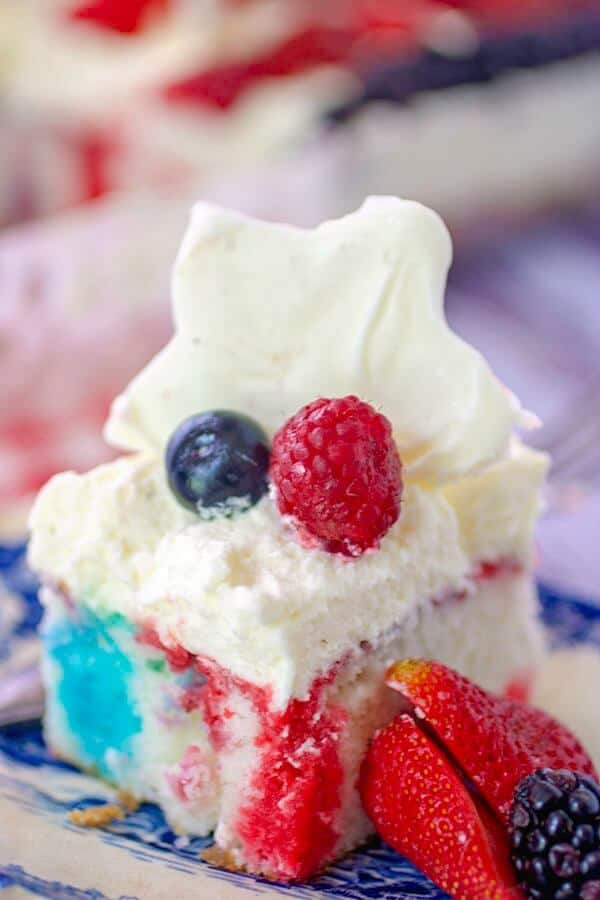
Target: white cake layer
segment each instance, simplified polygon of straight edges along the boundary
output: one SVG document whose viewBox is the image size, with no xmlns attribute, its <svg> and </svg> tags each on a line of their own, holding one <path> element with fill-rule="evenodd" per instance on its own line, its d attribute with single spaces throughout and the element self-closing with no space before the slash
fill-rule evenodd
<svg viewBox="0 0 600 900">
<path fill-rule="evenodd" d="M 533 528 L 539 505 L 539 493 L 547 465 L 545 457 L 514 442 L 507 457 L 480 473 L 437 489 L 407 484 L 399 519 L 384 538 L 379 549 L 352 560 L 300 545 L 268 495 L 249 511 L 234 518 L 203 521 L 179 506 L 169 491 L 162 461 L 153 455 L 129 456 L 80 476 L 69 472 L 55 477 L 41 492 L 32 515 L 31 564 L 49 580 L 63 585 L 69 594 L 98 612 L 117 611 L 136 621 L 152 621 L 165 645 L 180 644 L 194 654 L 206 655 L 249 681 L 271 686 L 281 706 L 292 696 L 304 697 L 315 675 L 326 670 L 361 641 L 374 641 L 428 598 L 469 590 L 468 578 L 482 561 L 508 560 L 526 568 L 530 566 Z"/>
<path fill-rule="evenodd" d="M 513 679 L 525 678 L 535 670 L 544 655 L 544 639 L 537 617 L 537 596 L 531 578 L 525 575 L 499 577 L 479 584 L 469 599 L 440 606 L 422 605 L 407 617 L 394 635 L 389 635 L 369 658 L 360 659 L 337 679 L 331 687 L 332 698 L 350 710 L 351 725 L 343 743 L 342 752 L 345 762 L 345 804 L 340 813 L 339 832 L 341 836 L 335 852 L 338 856 L 358 845 L 373 829 L 363 811 L 356 785 L 369 741 L 377 728 L 388 722 L 398 710 L 399 697 L 383 684 L 382 674 L 392 662 L 409 657 L 436 659 L 457 670 L 490 691 L 503 692 Z"/>
<path fill-rule="evenodd" d="M 396 714 L 401 699 L 383 684 L 383 672 L 393 661 L 410 656 L 437 658 L 488 688 L 499 691 L 536 665 L 542 651 L 541 632 L 535 618 L 535 596 L 529 576 L 509 574 L 479 583 L 465 601 L 450 600 L 439 606 L 424 600 L 374 647 L 357 648 L 322 694 L 319 707 L 325 715 L 332 706 L 349 716 L 336 745 L 344 773 L 333 824 L 338 836 L 333 852 L 337 856 L 358 845 L 372 830 L 362 810 L 356 786 L 359 768 L 372 733 Z M 186 714 L 173 703 L 179 692 L 177 677 L 168 671 L 156 672 L 148 668 L 147 657 L 161 655 L 123 635 L 118 626 L 115 633 L 135 665 L 130 697 L 142 719 L 142 729 L 135 739 L 133 756 L 122 760 L 116 750 L 104 753 L 113 780 L 139 798 L 159 802 L 171 826 L 184 833 L 205 834 L 215 828 L 218 843 L 232 854 L 236 864 L 279 876 L 292 876 L 283 859 L 261 857 L 251 841 L 241 839 L 239 832 L 240 812 L 255 800 L 259 804 L 261 786 L 252 781 L 261 764 L 261 753 L 269 751 L 269 745 L 256 745 L 254 739 L 261 731 L 263 720 L 253 701 L 233 684 L 226 698 L 228 739 L 216 753 L 198 710 Z M 62 673 L 52 656 L 46 659 L 45 676 L 49 700 L 45 729 L 51 746 L 59 754 L 85 767 L 91 761 L 80 748 L 80 736 L 69 732 L 67 713 L 59 695 Z M 73 613 L 65 612 L 64 597 L 46 592 L 47 611 L 45 629 L 48 634 Z M 294 750 L 294 756 L 283 761 L 300 767 L 306 751 L 318 756 L 322 748 L 315 741 Z M 290 827 L 293 831 L 295 797 L 279 797 L 282 810 L 290 803 Z M 311 815 L 319 816 L 318 797 Z"/>
</svg>

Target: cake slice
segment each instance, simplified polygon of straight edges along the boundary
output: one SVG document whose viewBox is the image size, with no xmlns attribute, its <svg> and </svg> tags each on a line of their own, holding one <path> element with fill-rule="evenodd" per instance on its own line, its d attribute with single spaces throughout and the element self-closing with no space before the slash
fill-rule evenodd
<svg viewBox="0 0 600 900">
<path fill-rule="evenodd" d="M 57 754 L 162 807 L 173 828 L 214 837 L 226 864 L 285 880 L 304 879 L 362 842 L 372 830 L 358 796 L 357 775 L 372 733 L 397 713 L 401 699 L 383 682 L 383 671 L 398 657 L 436 658 L 492 691 L 524 692 L 542 649 L 532 569 L 532 537 L 548 460 L 520 443 L 512 431 L 529 420 L 514 397 L 494 378 L 481 356 L 449 330 L 443 315 L 443 294 L 451 253 L 450 237 L 438 216 L 420 205 L 391 198 L 371 198 L 356 213 L 310 231 L 263 223 L 203 204 L 196 206 L 173 272 L 175 337 L 114 403 L 106 430 L 108 441 L 130 453 L 85 475 L 59 474 L 42 490 L 32 514 L 31 562 L 43 580 L 47 741 Z"/>
</svg>

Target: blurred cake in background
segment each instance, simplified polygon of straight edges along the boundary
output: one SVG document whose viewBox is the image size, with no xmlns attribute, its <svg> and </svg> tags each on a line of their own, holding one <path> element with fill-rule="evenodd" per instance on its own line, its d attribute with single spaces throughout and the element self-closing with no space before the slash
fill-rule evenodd
<svg viewBox="0 0 600 900">
<path fill-rule="evenodd" d="M 0 224 L 37 217 L 97 198 L 106 192 L 130 188 L 137 180 L 123 170 L 120 160 L 132 154 L 124 145 L 129 118 L 138 107 L 161 93 L 163 87 L 194 68 L 242 52 L 259 51 L 265 41 L 279 36 L 281 15 L 272 14 L 273 3 L 232 4 L 210 0 L 3 0 L 0 9 Z M 167 163 L 157 173 L 163 181 L 168 173 Z"/>
<path fill-rule="evenodd" d="M 354 98 L 330 112 L 332 150 L 349 209 L 364 192 L 383 190 L 428 202 L 457 225 L 523 215 L 554 204 L 588 196 L 600 176 L 600 123 L 596 111 L 600 106 L 600 6 L 597 2 L 477 0 L 458 0 L 454 3 L 436 4 L 438 13 L 421 22 L 419 38 L 407 52 L 392 55 L 366 70 Z"/>
<path fill-rule="evenodd" d="M 29 504 L 35 493 L 53 473 L 64 468 L 82 470 L 112 456 L 100 435 L 110 400 L 163 343 L 169 332 L 166 303 L 170 265 L 187 217 L 187 207 L 175 201 L 162 203 L 160 228 L 142 227 L 156 212 L 156 198 L 145 198 L 122 202 L 112 199 L 52 223 L 39 223 L 7 232 L 0 241 L 0 271 L 2 290 L 0 309 L 0 382 L 3 388 L 0 409 L 0 540 L 23 534 Z"/>
<path fill-rule="evenodd" d="M 316 189 L 335 172 L 335 185 L 326 185 L 336 207 L 322 209 L 318 217 L 346 212 L 368 192 L 396 193 L 429 203 L 452 219 L 501 208 L 525 209 L 587 189 L 599 169 L 600 128 L 595 111 L 600 103 L 600 8 L 597 2 L 558 0 L 358 0 L 332 0 L 326 4 L 303 0 L 5 0 L 0 11 L 0 79 L 2 130 L 0 141 L 0 222 L 23 220 L 95 198 L 103 193 L 229 176 L 281 160 L 304 161 Z"/>
</svg>

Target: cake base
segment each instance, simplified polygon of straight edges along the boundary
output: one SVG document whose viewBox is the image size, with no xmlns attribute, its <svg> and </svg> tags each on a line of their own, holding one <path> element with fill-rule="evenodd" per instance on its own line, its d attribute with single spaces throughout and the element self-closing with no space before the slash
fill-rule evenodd
<svg viewBox="0 0 600 900">
<path fill-rule="evenodd" d="M 139 627 L 117 613 L 102 617 L 82 604 L 75 606 L 59 591 L 45 588 L 44 669 L 48 698 L 45 726 L 48 743 L 59 755 L 119 786 L 139 799 L 158 803 L 174 830 L 203 836 L 214 829 L 216 843 L 234 866 L 282 880 L 303 880 L 361 843 L 373 831 L 361 807 L 356 782 L 370 736 L 400 710 L 403 699 L 384 685 L 383 674 L 389 664 L 408 655 L 438 659 L 490 690 L 502 691 L 523 680 L 536 664 L 543 649 L 531 576 L 505 566 L 480 566 L 468 593 L 427 600 L 407 615 L 374 645 L 363 643 L 314 680 L 307 696 L 291 698 L 283 709 L 274 702 L 272 686 L 248 683 L 209 658 L 194 657 L 181 647 L 164 648 L 150 627 Z"/>
</svg>

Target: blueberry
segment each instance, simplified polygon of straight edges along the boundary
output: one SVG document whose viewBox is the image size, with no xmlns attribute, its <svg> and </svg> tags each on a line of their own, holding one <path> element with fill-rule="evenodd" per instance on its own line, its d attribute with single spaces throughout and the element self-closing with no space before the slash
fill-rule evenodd
<svg viewBox="0 0 600 900">
<path fill-rule="evenodd" d="M 600 900 L 600 880 L 593 880 L 595 881 L 590 881 L 583 885 L 580 894 L 580 900 Z"/>
<path fill-rule="evenodd" d="M 196 511 L 204 518 L 212 518 L 218 515 L 228 516 L 256 504 L 268 489 L 267 475 L 269 464 L 268 440 L 260 426 L 244 415 L 227 411 L 210 411 L 186 419 L 173 432 L 166 449 L 166 467 L 169 486 L 181 504 Z"/>
</svg>

